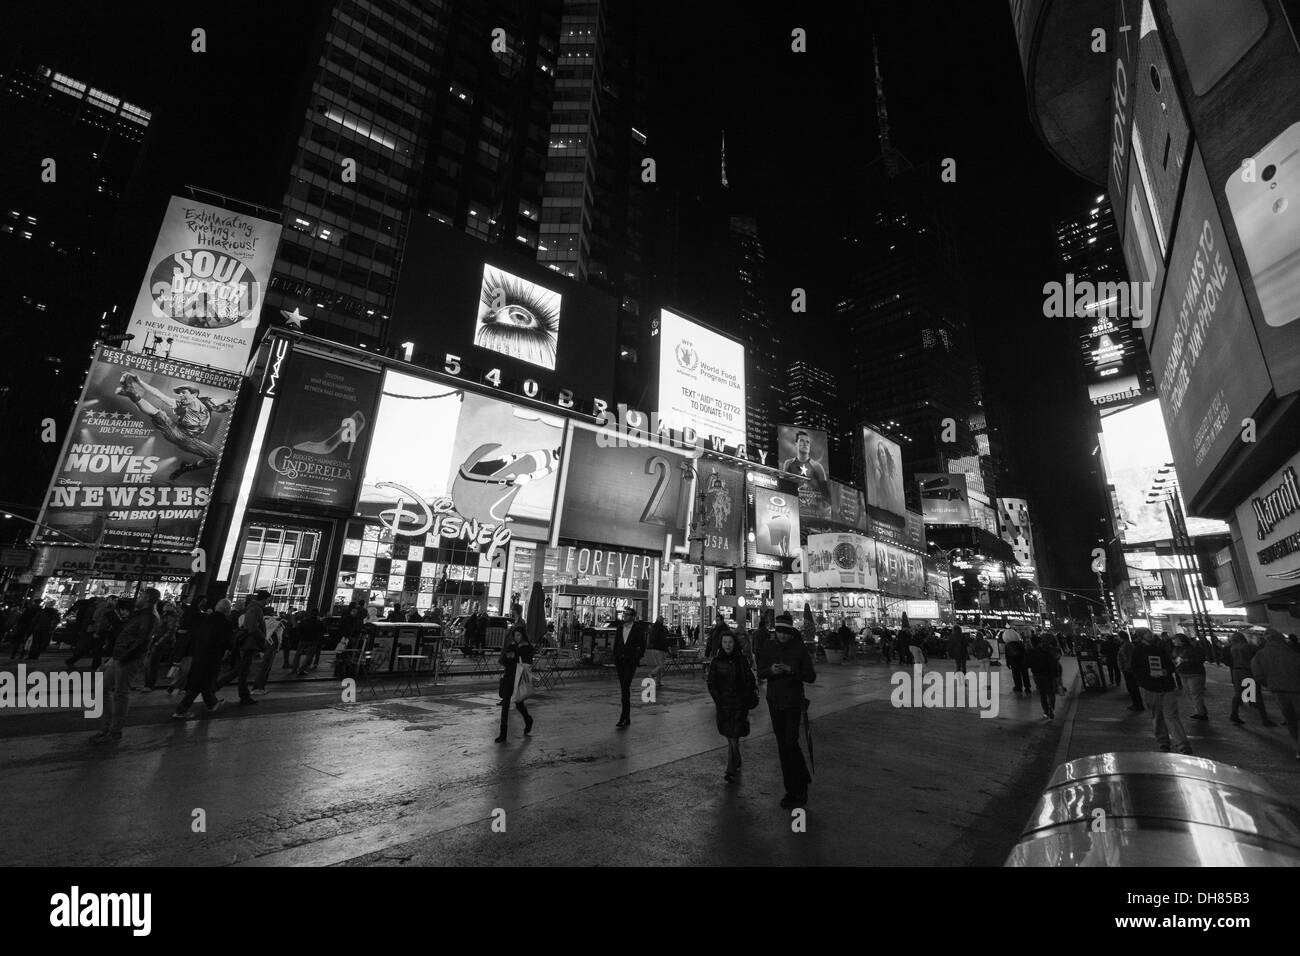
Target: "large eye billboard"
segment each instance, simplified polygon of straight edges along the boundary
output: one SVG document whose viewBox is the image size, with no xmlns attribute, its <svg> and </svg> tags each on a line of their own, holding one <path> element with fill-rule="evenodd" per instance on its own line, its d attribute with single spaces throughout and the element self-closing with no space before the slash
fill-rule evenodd
<svg viewBox="0 0 1300 956">
<path fill-rule="evenodd" d="M 414 538 L 430 535 L 444 543 L 459 540 L 480 551 L 493 554 L 513 537 L 539 541 L 547 539 L 563 440 L 564 420 L 554 415 L 390 370 L 385 377 L 357 510 L 362 517 L 375 518 L 395 535 Z"/>
<path fill-rule="evenodd" d="M 619 304 L 613 296 L 563 276 L 521 256 L 482 243 L 424 216 L 411 223 L 402 269 L 398 281 L 388 338 L 393 343 L 410 342 L 414 361 L 489 387 L 554 403 L 563 392 L 578 409 L 589 409 L 593 397 L 608 402 L 613 398 Z"/>
</svg>

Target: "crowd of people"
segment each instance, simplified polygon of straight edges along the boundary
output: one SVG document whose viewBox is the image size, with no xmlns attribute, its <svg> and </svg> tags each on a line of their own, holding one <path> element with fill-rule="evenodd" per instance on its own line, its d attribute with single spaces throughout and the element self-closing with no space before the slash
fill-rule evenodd
<svg viewBox="0 0 1300 956">
<path fill-rule="evenodd" d="M 240 705 L 256 705 L 264 693 L 278 657 L 284 670 L 302 678 L 318 668 L 327 630 L 315 609 L 274 608 L 269 591 L 261 590 L 235 603 L 223 598 L 211 607 L 206 597 L 190 602 L 164 600 L 157 589 L 145 588 L 134 597 L 113 595 L 79 598 L 62 616 L 51 601 L 42 606 L 27 602 L 4 609 L 4 637 L 11 647 L 10 659 L 37 660 L 47 650 L 60 623 L 67 625 L 58 638 L 73 650 L 63 663 L 71 671 L 88 658 L 92 670 L 104 670 L 106 700 L 103 729 L 90 739 L 97 745 L 121 740 L 132 688 L 147 693 L 159 690 L 182 695 L 171 717 L 183 721 L 196 717 L 191 708 L 199 696 L 213 712 L 224 702 L 216 693 L 221 687 L 237 684 Z"/>
</svg>

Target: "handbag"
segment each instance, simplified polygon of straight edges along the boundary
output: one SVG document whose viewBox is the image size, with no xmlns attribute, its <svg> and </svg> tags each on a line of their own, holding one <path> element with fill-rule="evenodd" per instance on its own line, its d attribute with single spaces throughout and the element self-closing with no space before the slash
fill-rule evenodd
<svg viewBox="0 0 1300 956">
<path fill-rule="evenodd" d="M 531 676 L 531 665 L 520 663 L 517 672 L 515 690 L 510 702 L 517 704 L 533 696 L 533 686 Z"/>
</svg>

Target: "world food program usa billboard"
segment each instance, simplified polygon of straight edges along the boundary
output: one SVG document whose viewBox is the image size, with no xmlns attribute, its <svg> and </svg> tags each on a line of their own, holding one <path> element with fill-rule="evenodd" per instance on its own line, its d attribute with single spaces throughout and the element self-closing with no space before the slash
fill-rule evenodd
<svg viewBox="0 0 1300 956">
<path fill-rule="evenodd" d="M 230 371 L 242 371 L 246 366 L 258 326 L 261 309 L 281 231 L 281 225 L 181 197 L 170 198 L 147 273 L 136 300 L 127 329 L 138 348 L 156 346 L 171 358 Z"/>
<path fill-rule="evenodd" d="M 42 512 L 39 539 L 52 544 L 78 542 L 110 548 L 143 548 L 156 551 L 189 551 L 198 545 L 240 383 L 239 374 L 103 347 L 96 354 Z"/>
<path fill-rule="evenodd" d="M 658 412 L 661 420 L 674 430 L 692 429 L 700 439 L 715 438 L 734 448 L 746 445 L 745 353 L 742 344 L 663 308 L 661 315 L 659 357 Z"/>
<path fill-rule="evenodd" d="M 591 410 L 581 399 L 600 398 L 612 407 L 617 349 L 618 303 L 612 296 L 507 251 L 491 247 L 425 216 L 412 221 L 390 323 L 389 342 L 413 342 L 414 360 L 465 379 L 554 404 L 563 391 L 576 398 L 579 412 Z"/>
</svg>

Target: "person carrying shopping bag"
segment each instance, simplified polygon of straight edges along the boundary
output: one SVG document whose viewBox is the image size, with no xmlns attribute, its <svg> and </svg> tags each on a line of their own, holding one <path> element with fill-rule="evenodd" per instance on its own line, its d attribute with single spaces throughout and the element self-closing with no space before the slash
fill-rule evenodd
<svg viewBox="0 0 1300 956">
<path fill-rule="evenodd" d="M 514 619 L 507 633 L 505 646 L 499 660 L 504 670 L 499 687 L 502 708 L 500 732 L 494 743 L 506 743 L 511 705 L 515 707 L 525 719 L 524 733 L 527 737 L 530 733 L 534 722 L 524 702 L 532 693 L 531 670 L 534 658 L 534 648 L 529 640 L 520 605 L 514 605 L 512 609 Z"/>
</svg>

